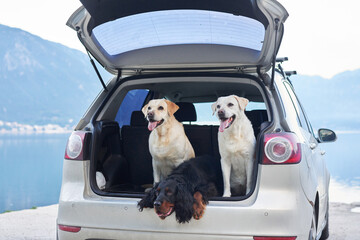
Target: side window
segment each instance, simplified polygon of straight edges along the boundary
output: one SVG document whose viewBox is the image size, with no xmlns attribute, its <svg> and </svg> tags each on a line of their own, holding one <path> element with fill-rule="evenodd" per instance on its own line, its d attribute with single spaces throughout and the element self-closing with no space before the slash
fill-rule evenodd
<svg viewBox="0 0 360 240">
<path fill-rule="evenodd" d="M 149 90 L 143 89 L 135 89 L 129 91 L 123 100 L 114 120 L 118 122 L 120 127 L 124 125 L 130 125 L 131 115 L 133 111 L 140 111 L 146 98 L 149 92 Z"/>
<path fill-rule="evenodd" d="M 284 82 L 285 87 L 292 101 L 294 107 L 296 111 L 299 122 L 302 128 L 303 128 L 312 134 L 313 134 L 313 132 L 311 126 L 310 126 L 305 114 L 298 99 L 293 90 L 290 84 L 286 82 Z"/>
</svg>

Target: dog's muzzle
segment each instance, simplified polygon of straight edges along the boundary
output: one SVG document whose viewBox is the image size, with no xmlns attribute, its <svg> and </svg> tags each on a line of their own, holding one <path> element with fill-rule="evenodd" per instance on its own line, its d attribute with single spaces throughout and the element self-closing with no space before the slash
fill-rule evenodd
<svg viewBox="0 0 360 240">
<path fill-rule="evenodd" d="M 219 130 L 220 132 L 224 132 L 224 130 L 230 127 L 234 121 L 236 117 L 234 114 L 233 116 L 229 118 L 225 118 L 225 114 L 221 114 L 221 116 L 220 118 L 220 114 L 217 115 L 219 115 L 220 123 Z"/>
<path fill-rule="evenodd" d="M 160 201 L 155 201 L 154 204 L 154 208 L 157 215 L 162 219 L 164 219 L 173 213 L 174 209 L 174 205 L 166 201 L 165 200 L 162 204 Z"/>
<path fill-rule="evenodd" d="M 148 125 L 148 129 L 151 131 L 153 130 L 164 122 L 164 120 L 163 119 L 159 121 L 154 120 L 155 116 L 153 112 L 148 112 L 147 117 L 148 121 L 149 121 Z"/>
</svg>

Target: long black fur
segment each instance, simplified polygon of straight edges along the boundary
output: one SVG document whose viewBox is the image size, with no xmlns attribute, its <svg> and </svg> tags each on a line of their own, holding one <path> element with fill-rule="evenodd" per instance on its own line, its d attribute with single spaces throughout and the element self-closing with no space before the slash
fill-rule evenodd
<svg viewBox="0 0 360 240">
<path fill-rule="evenodd" d="M 165 186 L 169 183 L 174 184 L 175 180 L 177 190 L 173 197 L 172 202 L 174 204 L 174 208 L 176 219 L 179 223 L 184 223 L 190 221 L 194 213 L 193 205 L 195 201 L 194 197 L 194 193 L 199 192 L 201 193 L 205 204 L 207 204 L 210 197 L 217 196 L 223 192 L 222 174 L 219 160 L 211 156 L 202 156 L 186 161 L 173 170 L 171 174 L 161 182 L 156 184 L 142 199 L 138 204 L 139 209 L 141 212 L 145 208 L 154 208 L 154 202 L 157 198 L 157 190 L 161 184 L 161 186 Z"/>
</svg>

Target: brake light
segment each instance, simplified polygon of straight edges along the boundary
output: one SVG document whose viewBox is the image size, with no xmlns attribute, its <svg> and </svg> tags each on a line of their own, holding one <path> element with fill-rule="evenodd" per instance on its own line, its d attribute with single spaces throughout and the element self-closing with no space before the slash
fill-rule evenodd
<svg viewBox="0 0 360 240">
<path fill-rule="evenodd" d="M 78 131 L 74 131 L 70 136 L 68 140 L 65 152 L 65 159 L 74 160 L 83 160 L 84 158 L 84 141 L 86 134 L 86 132 Z"/>
<path fill-rule="evenodd" d="M 62 225 L 58 224 L 59 231 L 60 230 L 62 230 L 63 231 L 76 233 L 80 231 L 81 229 L 81 227 L 70 226 Z"/>
<path fill-rule="evenodd" d="M 294 240 L 298 237 L 253 237 L 254 240 Z"/>
<path fill-rule="evenodd" d="M 272 134 L 265 134 L 264 141 L 264 149 L 263 164 L 295 164 L 301 162 L 301 146 L 295 134 L 293 133 L 276 133 Z"/>
</svg>

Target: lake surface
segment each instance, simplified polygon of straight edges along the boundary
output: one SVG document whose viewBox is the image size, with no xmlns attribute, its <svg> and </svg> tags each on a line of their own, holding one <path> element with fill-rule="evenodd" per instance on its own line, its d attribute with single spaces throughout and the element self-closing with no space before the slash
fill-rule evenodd
<svg viewBox="0 0 360 240">
<path fill-rule="evenodd" d="M 56 204 L 58 201 L 61 185 L 63 161 L 65 147 L 69 134 L 56 134 L 52 135 L 5 136 L 0 136 L 0 212 L 18 210 L 47 205 Z M 359 137 L 360 139 L 360 133 L 352 133 L 350 134 L 338 134 L 338 139 L 335 143 L 323 144 L 320 145 L 322 149 L 326 150 L 326 162 L 332 177 L 330 189 L 330 201 L 336 201 L 351 202 L 360 201 L 360 160 L 357 152 L 360 148 Z"/>
<path fill-rule="evenodd" d="M 350 186 L 360 186 L 360 154 L 356 151 L 360 150 L 360 132 L 355 133 L 337 133 L 338 138 L 336 142 L 332 143 L 320 144 L 320 147 L 326 151 L 325 157 L 327 166 L 332 176 L 332 178 L 337 180 L 337 181 L 345 183 Z"/>
<path fill-rule="evenodd" d="M 43 206 L 58 203 L 61 185 L 63 161 L 67 139 L 70 134 L 55 134 L 53 135 L 30 135 L 18 136 L 14 135 L 4 136 L 0 136 L 0 214 L 4 211 L 26 209 L 34 207 Z"/>
</svg>

